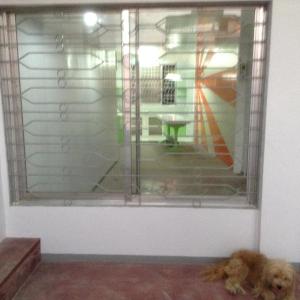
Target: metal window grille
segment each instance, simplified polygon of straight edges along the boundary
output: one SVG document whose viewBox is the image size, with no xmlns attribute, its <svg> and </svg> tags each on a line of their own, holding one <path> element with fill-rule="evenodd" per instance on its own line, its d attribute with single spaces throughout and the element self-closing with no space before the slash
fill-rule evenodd
<svg viewBox="0 0 300 300">
<path fill-rule="evenodd" d="M 162 104 L 174 104 L 175 102 L 175 95 L 176 91 L 175 87 L 175 83 L 174 78 L 172 81 L 172 74 L 174 77 L 175 71 L 175 65 L 163 65 L 162 68 L 162 82 L 163 80 L 162 87 Z"/>
<path fill-rule="evenodd" d="M 160 68 L 159 66 L 156 66 L 152 67 L 140 67 L 140 79 L 141 77 L 140 86 L 140 102 L 143 103 L 160 103 L 161 84 L 160 73 Z"/>
<path fill-rule="evenodd" d="M 257 204 L 264 89 L 267 33 L 267 8 L 263 6 L 195 6 L 187 8 L 149 8 L 96 10 L 88 18 L 83 10 L 60 10 L 32 12 L 2 12 L 0 19 L 0 64 L 1 86 L 11 198 L 13 204 L 118 205 L 227 206 L 248 206 Z"/>
</svg>

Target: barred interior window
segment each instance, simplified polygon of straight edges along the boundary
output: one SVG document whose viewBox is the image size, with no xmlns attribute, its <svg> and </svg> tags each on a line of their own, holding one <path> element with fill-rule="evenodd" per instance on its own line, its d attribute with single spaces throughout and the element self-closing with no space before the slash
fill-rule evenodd
<svg viewBox="0 0 300 300">
<path fill-rule="evenodd" d="M 41 9 L 33 13 L 29 10 L 2 12 L 0 19 L 0 68 L 2 101 L 4 116 L 11 200 L 15 204 L 52 204 L 139 205 L 212 206 L 256 206 L 259 178 L 260 148 L 266 53 L 267 11 L 265 6 L 195 6 L 189 7 L 111 9 L 99 7 L 87 13 L 85 8 L 73 10 L 69 8 Z"/>
<path fill-rule="evenodd" d="M 175 102 L 175 95 L 176 91 L 175 86 L 175 82 L 176 78 L 178 81 L 179 77 L 175 72 L 175 65 L 163 65 L 162 68 L 162 104 L 174 104 Z"/>
</svg>

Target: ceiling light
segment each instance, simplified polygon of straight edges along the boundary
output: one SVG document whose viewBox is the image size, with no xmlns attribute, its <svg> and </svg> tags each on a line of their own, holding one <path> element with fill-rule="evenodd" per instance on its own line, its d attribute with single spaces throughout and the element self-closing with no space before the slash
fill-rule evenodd
<svg viewBox="0 0 300 300">
<path fill-rule="evenodd" d="M 150 67 L 159 66 L 160 49 L 158 47 L 152 46 L 140 46 L 138 52 L 139 58 L 139 62 L 142 67 Z"/>
<path fill-rule="evenodd" d="M 85 25 L 91 27 L 96 25 L 98 20 L 97 14 L 93 12 L 86 12 L 84 15 L 84 21 Z"/>
<path fill-rule="evenodd" d="M 236 66 L 238 62 L 238 56 L 236 53 L 232 52 L 225 52 L 223 49 L 223 52 L 219 52 L 215 53 L 214 54 L 212 58 L 205 66 L 208 68 L 230 68 Z"/>
<path fill-rule="evenodd" d="M 180 74 L 176 73 L 168 73 L 165 78 L 166 80 L 175 81 L 181 81 L 182 79 Z"/>
</svg>

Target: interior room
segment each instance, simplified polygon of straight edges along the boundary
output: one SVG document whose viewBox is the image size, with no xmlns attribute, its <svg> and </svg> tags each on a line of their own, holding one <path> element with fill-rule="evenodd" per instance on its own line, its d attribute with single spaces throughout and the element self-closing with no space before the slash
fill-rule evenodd
<svg viewBox="0 0 300 300">
<path fill-rule="evenodd" d="M 294 299 L 276 298 L 271 300 L 292 300 L 300 298 L 299 267 L 300 260 L 299 217 L 299 171 L 300 167 L 298 134 L 300 106 L 299 71 L 299 22 L 300 3 L 294 0 L 238 0 L 234 1 L 194 0 L 184 3 L 179 0 L 157 2 L 152 0 L 93 0 L 87 1 L 55 0 L 0 0 L 0 76 L 1 80 L 0 131 L 0 300 L 121 299 L 166 299 L 254 299 L 246 287 L 246 295 L 232 296 L 222 281 L 205 283 L 200 274 L 206 266 L 228 257 L 236 250 L 245 249 L 265 254 L 269 259 L 280 258 L 291 264 L 295 272 Z"/>
</svg>

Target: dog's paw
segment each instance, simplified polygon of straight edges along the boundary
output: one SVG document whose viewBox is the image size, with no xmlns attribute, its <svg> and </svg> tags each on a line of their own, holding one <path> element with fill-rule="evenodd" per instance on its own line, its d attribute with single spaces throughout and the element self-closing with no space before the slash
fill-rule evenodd
<svg viewBox="0 0 300 300">
<path fill-rule="evenodd" d="M 258 288 L 254 288 L 252 291 L 252 293 L 253 297 L 258 298 L 259 298 L 261 294 L 261 290 Z"/>
<path fill-rule="evenodd" d="M 239 284 L 237 287 L 236 285 L 236 290 L 238 294 L 240 294 L 245 295 L 246 293 L 246 292 Z"/>
<path fill-rule="evenodd" d="M 246 293 L 246 292 L 240 284 L 236 283 L 226 282 L 225 287 L 230 293 L 235 295 L 240 294 L 245 295 Z"/>
</svg>

